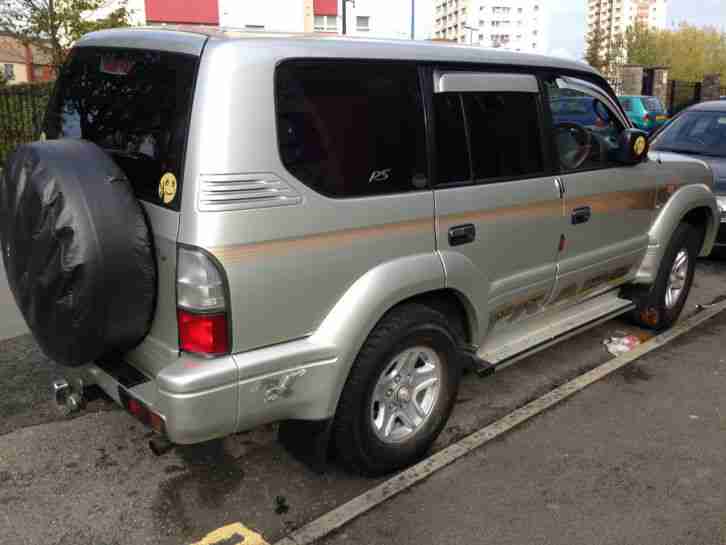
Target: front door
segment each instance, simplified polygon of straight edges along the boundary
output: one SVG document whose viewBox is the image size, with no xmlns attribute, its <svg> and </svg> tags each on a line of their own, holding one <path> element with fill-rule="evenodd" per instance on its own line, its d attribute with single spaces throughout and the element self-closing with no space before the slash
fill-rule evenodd
<svg viewBox="0 0 726 545">
<path fill-rule="evenodd" d="M 587 82 L 565 78 L 551 77 L 545 84 L 552 116 L 552 138 L 556 144 L 564 198 L 563 247 L 558 259 L 559 271 L 553 303 L 575 302 L 613 288 L 633 278 L 646 252 L 649 240 L 648 234 L 655 207 L 656 165 L 647 161 L 627 166 L 614 161 L 620 134 L 626 127 L 626 121 L 607 92 Z"/>
<path fill-rule="evenodd" d="M 542 103 L 537 80 L 534 75 L 475 72 L 435 72 L 432 121 L 435 137 L 437 180 L 434 193 L 437 218 L 437 245 L 445 265 L 448 285 L 466 292 L 477 308 L 482 336 L 494 329 L 507 328 L 542 311 L 554 285 L 558 246 L 562 228 L 562 204 L 545 148 L 540 122 Z"/>
</svg>

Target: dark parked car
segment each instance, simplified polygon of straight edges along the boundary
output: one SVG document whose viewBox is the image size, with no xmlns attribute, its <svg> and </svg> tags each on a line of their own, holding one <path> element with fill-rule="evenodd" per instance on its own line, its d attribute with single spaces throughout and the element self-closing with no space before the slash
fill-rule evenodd
<svg viewBox="0 0 726 545">
<path fill-rule="evenodd" d="M 563 122 L 575 122 L 591 130 L 604 129 L 608 127 L 607 113 L 598 113 L 597 106 L 597 100 L 589 97 L 563 97 L 550 100 L 554 125 L 557 125 Z"/>
<path fill-rule="evenodd" d="M 699 158 L 708 163 L 714 173 L 715 181 L 714 192 L 716 193 L 719 210 L 721 214 L 721 226 L 717 240 L 716 247 L 722 250 L 726 248 L 726 99 L 696 104 L 685 110 L 672 120 L 654 139 L 651 146 L 652 151 L 674 152 Z"/>
</svg>

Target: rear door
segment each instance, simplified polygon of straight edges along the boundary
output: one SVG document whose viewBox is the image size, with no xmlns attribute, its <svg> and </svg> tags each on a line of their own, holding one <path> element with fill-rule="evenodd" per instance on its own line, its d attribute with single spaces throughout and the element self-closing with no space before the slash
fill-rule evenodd
<svg viewBox="0 0 726 545">
<path fill-rule="evenodd" d="M 446 268 L 448 284 L 471 294 L 480 316 L 488 316 L 490 327 L 479 328 L 484 335 L 488 330 L 506 328 L 542 311 L 553 287 L 558 246 L 562 225 L 562 207 L 559 193 L 550 169 L 540 123 L 541 97 L 536 76 L 529 74 L 435 71 L 433 75 L 432 125 L 435 136 L 436 168 L 435 202 L 437 217 L 437 244 Z"/>
<path fill-rule="evenodd" d="M 184 157 L 199 58 L 196 54 L 137 48 L 117 47 L 105 43 L 100 46 L 75 47 L 61 74 L 47 113 L 44 133 L 48 139 L 65 138 L 79 138 L 90 141 L 104 149 L 125 173 L 146 212 L 154 238 L 158 271 L 156 310 L 150 333 L 141 345 L 128 355 L 128 360 L 152 375 L 178 356 L 178 335 L 176 317 L 176 249 L 184 172 Z M 188 45 L 190 52 L 200 50 L 205 40 L 201 37 Z"/>
<path fill-rule="evenodd" d="M 551 139 L 555 143 L 564 191 L 565 215 L 562 230 L 564 237 L 563 248 L 558 261 L 559 272 L 557 285 L 553 298 L 554 302 L 574 302 L 624 283 L 633 277 L 647 250 L 649 239 L 648 233 L 654 213 L 657 182 L 655 164 L 647 161 L 634 165 L 623 165 L 614 160 L 620 134 L 626 128 L 626 121 L 615 105 L 615 101 L 603 90 L 591 83 L 571 78 L 553 76 L 545 81 L 549 102 L 556 102 L 565 96 L 592 100 L 606 126 L 596 131 L 580 125 L 577 119 L 567 119 L 558 114 L 552 127 Z"/>
</svg>

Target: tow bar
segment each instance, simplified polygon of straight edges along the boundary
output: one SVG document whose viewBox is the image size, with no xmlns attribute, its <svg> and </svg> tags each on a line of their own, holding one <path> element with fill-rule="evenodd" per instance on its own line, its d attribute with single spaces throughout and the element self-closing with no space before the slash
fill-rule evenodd
<svg viewBox="0 0 726 545">
<path fill-rule="evenodd" d="M 55 402 L 60 411 L 67 416 L 77 412 L 81 410 L 83 406 L 83 383 L 79 381 L 78 389 L 74 389 L 66 379 L 57 379 L 52 384 L 52 391 Z"/>
</svg>

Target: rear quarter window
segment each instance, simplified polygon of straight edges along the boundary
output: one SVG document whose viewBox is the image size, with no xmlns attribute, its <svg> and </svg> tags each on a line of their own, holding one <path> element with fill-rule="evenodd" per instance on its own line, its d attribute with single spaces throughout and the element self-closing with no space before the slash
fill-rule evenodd
<svg viewBox="0 0 726 545">
<path fill-rule="evenodd" d="M 413 65 L 397 63 L 315 61 L 289 61 L 278 67 L 276 75 L 276 97 L 278 142 L 282 163 L 292 175 L 314 190 L 328 196 L 340 198 L 397 193 L 423 189 L 428 186 L 426 166 L 424 120 L 417 68 Z"/>
<path fill-rule="evenodd" d="M 64 138 L 80 138 L 94 142 L 109 153 L 129 178 L 137 198 L 178 210 L 180 205 L 183 164 L 191 106 L 198 61 L 194 56 L 156 51 L 98 48 L 78 48 L 73 52 L 60 77 L 46 117 L 46 135 L 49 139 Z M 162 177 L 165 181 L 166 191 L 162 191 Z"/>
</svg>

